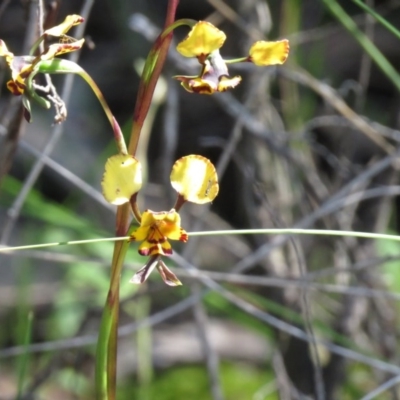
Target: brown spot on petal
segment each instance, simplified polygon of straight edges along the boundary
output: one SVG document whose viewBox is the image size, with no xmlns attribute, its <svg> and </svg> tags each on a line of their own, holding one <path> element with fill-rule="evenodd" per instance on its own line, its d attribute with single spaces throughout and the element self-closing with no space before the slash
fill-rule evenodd
<svg viewBox="0 0 400 400">
<path fill-rule="evenodd" d="M 10 92 L 15 95 L 22 95 L 25 89 L 25 86 L 23 86 L 17 82 L 11 80 L 7 82 L 7 87 Z"/>
</svg>

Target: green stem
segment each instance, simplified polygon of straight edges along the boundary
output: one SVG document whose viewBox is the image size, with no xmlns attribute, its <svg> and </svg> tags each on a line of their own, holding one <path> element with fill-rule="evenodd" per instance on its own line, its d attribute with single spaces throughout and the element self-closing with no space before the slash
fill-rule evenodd
<svg viewBox="0 0 400 400">
<path fill-rule="evenodd" d="M 250 61 L 250 60 L 249 56 L 245 56 L 247 57 L 242 57 L 234 59 L 230 59 L 228 60 L 224 59 L 224 62 L 227 64 L 231 64 L 235 63 L 244 62 Z"/>
<path fill-rule="evenodd" d="M 43 35 L 39 37 L 32 46 L 29 52 L 29 55 L 34 56 L 36 51 L 41 43 L 44 39 L 44 37 Z"/>
<path fill-rule="evenodd" d="M 28 351 L 24 351 L 24 352 L 21 356 L 19 366 L 18 376 L 18 380 L 17 389 L 18 387 L 17 400 L 23 399 L 22 393 L 24 381 L 26 377 L 28 362 L 30 355 Z M 31 341 L 33 314 L 31 310 L 27 316 L 26 325 L 25 323 L 24 330 L 25 330 L 23 340 L 23 345 L 26 349 Z"/>
<path fill-rule="evenodd" d="M 117 372 L 117 347 L 118 331 L 119 309 L 119 301 L 120 280 L 121 270 L 119 274 L 115 279 L 115 281 L 117 284 L 113 292 L 113 296 L 114 296 L 112 305 L 113 305 L 111 312 L 111 327 L 108 345 L 107 354 L 107 381 L 108 399 L 115 399 L 117 384 L 116 380 Z M 130 246 L 128 244 L 127 248 Z M 125 255 L 122 257 L 125 258 Z"/>
<path fill-rule="evenodd" d="M 354 21 L 335 0 L 322 0 L 331 12 L 343 25 L 359 43 L 364 50 L 368 53 L 371 58 L 388 78 L 389 78 L 400 92 L 400 76 L 395 69 L 381 52 L 369 39 L 364 33 L 360 31 Z"/>
<path fill-rule="evenodd" d="M 286 228 L 284 229 L 248 229 L 207 231 L 193 232 L 188 232 L 189 237 L 192 236 L 217 236 L 240 235 L 306 235 L 327 236 L 350 237 L 371 239 L 378 240 L 388 240 L 400 242 L 400 236 L 380 233 L 351 231 L 329 230 L 290 228 Z M 104 242 L 121 242 L 129 240 L 131 236 L 120 236 L 105 238 L 91 239 L 60 242 L 56 242 L 40 244 L 9 247 L 0 247 L 0 253 L 9 253 L 17 251 L 52 247 L 64 245 L 74 245 L 95 243 Z"/>
<path fill-rule="evenodd" d="M 377 13 L 370 7 L 361 1 L 359 0 L 351 0 L 355 3 L 361 8 L 365 11 L 371 15 L 386 28 L 399 39 L 400 39 L 400 31 L 395 27 L 387 21 L 387 20 Z"/>
<path fill-rule="evenodd" d="M 96 395 L 96 400 L 114 400 L 116 395 L 116 351 L 119 302 L 119 288 L 120 276 L 126 254 L 129 247 L 129 242 L 125 241 L 120 241 L 115 243 L 112 265 L 112 271 L 110 281 L 110 286 L 103 312 L 97 344 L 95 373 Z"/>
</svg>

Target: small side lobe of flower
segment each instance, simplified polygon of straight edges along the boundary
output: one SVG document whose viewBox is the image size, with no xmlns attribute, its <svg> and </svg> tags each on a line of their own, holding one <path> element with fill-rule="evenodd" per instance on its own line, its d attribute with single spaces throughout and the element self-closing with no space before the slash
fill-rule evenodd
<svg viewBox="0 0 400 400">
<path fill-rule="evenodd" d="M 132 195 L 133 195 L 139 191 L 142 185 L 141 164 L 137 159 L 130 155 L 118 154 L 109 158 L 106 163 L 102 183 L 103 194 L 106 200 L 111 204 L 120 205 L 129 201 Z"/>
</svg>

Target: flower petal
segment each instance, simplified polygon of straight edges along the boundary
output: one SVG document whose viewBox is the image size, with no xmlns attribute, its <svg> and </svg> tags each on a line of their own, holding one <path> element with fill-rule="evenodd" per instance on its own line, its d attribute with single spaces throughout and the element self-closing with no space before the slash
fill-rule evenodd
<svg viewBox="0 0 400 400">
<path fill-rule="evenodd" d="M 6 62 L 10 65 L 11 62 L 14 57 L 14 54 L 9 51 L 4 41 L 0 39 L 0 56 L 2 56 L 6 58 Z"/>
<path fill-rule="evenodd" d="M 199 77 L 176 76 L 173 77 L 180 81 L 183 88 L 191 93 L 208 94 L 212 94 L 216 92 L 218 88 L 213 82 L 210 82 Z"/>
<path fill-rule="evenodd" d="M 17 81 L 9 80 L 7 83 L 7 87 L 10 92 L 15 95 L 19 95 L 23 94 L 25 89 L 25 85 L 20 83 L 21 82 Z"/>
<path fill-rule="evenodd" d="M 266 66 L 270 65 L 283 64 L 286 60 L 288 56 L 289 52 L 289 41 L 285 39 L 280 41 L 272 42 L 263 41 L 259 41 L 253 44 L 249 51 L 249 61 L 253 62 L 256 66 Z"/>
<path fill-rule="evenodd" d="M 81 23 L 84 22 L 84 18 L 78 15 L 68 15 L 62 23 L 45 31 L 44 34 L 53 36 L 58 37 L 62 36 L 68 32 L 72 27 Z"/>
<path fill-rule="evenodd" d="M 242 78 L 240 76 L 236 76 L 232 78 L 224 77 L 225 76 L 221 77 L 220 81 L 218 85 L 218 92 L 223 92 L 231 88 L 233 88 L 237 86 L 241 81 Z"/>
<path fill-rule="evenodd" d="M 30 101 L 27 97 L 26 95 L 22 96 L 23 108 L 24 108 L 23 113 L 25 120 L 30 123 L 31 121 L 32 123 L 32 117 Z"/>
<path fill-rule="evenodd" d="M 162 242 L 164 243 L 158 242 L 151 242 L 147 240 L 144 240 L 140 245 L 138 251 L 140 255 L 144 256 L 148 256 L 161 255 L 168 256 L 172 254 L 172 248 L 169 242 L 167 241 Z"/>
<path fill-rule="evenodd" d="M 172 286 L 179 286 L 183 284 L 180 281 L 172 271 L 166 266 L 164 262 L 160 259 L 157 265 L 157 269 L 159 272 L 163 280 L 167 285 Z"/>
<path fill-rule="evenodd" d="M 207 55 L 221 47 L 226 39 L 226 36 L 224 32 L 220 30 L 210 23 L 205 21 L 200 21 L 194 25 L 194 26 L 185 39 L 177 45 L 177 50 L 183 57 L 198 57 L 203 55 Z"/>
<path fill-rule="evenodd" d="M 174 240 L 178 240 L 184 242 L 188 242 L 188 235 L 186 231 L 180 227 L 181 221 L 180 215 L 173 209 L 168 212 L 163 224 L 160 228 L 161 232 L 169 239 Z"/>
<path fill-rule="evenodd" d="M 159 260 L 159 257 L 153 257 L 149 259 L 149 260 L 140 270 L 136 272 L 129 282 L 131 283 L 140 284 L 144 283 L 157 265 Z"/>
<path fill-rule="evenodd" d="M 132 232 L 130 236 L 130 240 L 135 241 L 141 241 L 145 240 L 149 232 L 149 226 L 145 226 L 141 225 L 136 231 Z M 143 220 L 143 216 L 142 214 L 142 218 Z"/>
<path fill-rule="evenodd" d="M 106 163 L 102 183 L 103 194 L 106 200 L 111 204 L 120 205 L 129 201 L 132 195 L 133 195 L 139 191 L 142 185 L 141 165 L 139 161 L 130 155 L 122 154 L 118 154 L 109 158 Z"/>
<path fill-rule="evenodd" d="M 199 155 L 189 155 L 177 160 L 173 166 L 170 177 L 172 186 L 185 200 L 199 204 L 202 204 L 210 202 L 217 196 L 219 189 L 217 173 L 214 166 L 211 161 L 204 157 Z"/>
<path fill-rule="evenodd" d="M 188 234 L 180 226 L 180 216 L 173 208 L 169 211 L 156 212 L 149 210 L 143 212 L 141 220 L 141 226 L 135 231 L 131 233 L 130 240 L 142 241 L 138 250 L 139 254 L 144 256 L 159 255 L 168 255 L 172 254 L 172 248 L 167 239 L 178 240 L 185 242 L 188 240 Z"/>
<path fill-rule="evenodd" d="M 86 39 L 82 39 L 69 43 L 57 43 L 50 45 L 47 51 L 40 56 L 41 61 L 42 60 L 48 60 L 52 59 L 56 56 L 74 51 L 81 49 L 85 40 Z"/>
</svg>

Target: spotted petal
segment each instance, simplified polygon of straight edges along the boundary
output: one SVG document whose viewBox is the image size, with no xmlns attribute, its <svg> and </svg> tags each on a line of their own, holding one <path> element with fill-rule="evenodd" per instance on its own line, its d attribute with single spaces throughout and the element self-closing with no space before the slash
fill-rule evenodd
<svg viewBox="0 0 400 400">
<path fill-rule="evenodd" d="M 78 50 L 82 47 L 85 40 L 86 39 L 82 39 L 69 43 L 57 43 L 50 45 L 47 51 L 40 56 L 41 61 L 42 60 L 50 60 L 59 55 L 60 55 Z"/>
<path fill-rule="evenodd" d="M 182 76 L 174 76 L 174 78 L 180 81 L 183 88 L 187 91 L 191 93 L 207 94 L 211 94 L 215 93 L 218 89 L 217 83 L 199 77 L 191 76 Z"/>
<path fill-rule="evenodd" d="M 198 204 L 202 204 L 210 202 L 217 196 L 219 189 L 217 173 L 215 168 L 211 161 L 204 157 L 199 155 L 189 155 L 177 160 L 173 166 L 170 177 L 173 188 L 187 201 L 193 202 Z"/>
<path fill-rule="evenodd" d="M 102 183 L 103 195 L 108 202 L 116 205 L 120 205 L 129 201 L 132 195 L 133 195 L 139 191 L 142 185 L 141 165 L 139 161 L 130 155 L 122 154 L 118 154 L 109 158 L 106 163 Z"/>
<path fill-rule="evenodd" d="M 72 27 L 81 23 L 84 22 L 84 18 L 78 15 L 68 15 L 62 23 L 56 26 L 49 29 L 45 30 L 44 34 L 53 36 L 58 37 L 65 35 Z"/>
<path fill-rule="evenodd" d="M 140 255 L 144 256 L 148 256 L 161 255 L 168 256 L 172 254 L 172 248 L 169 242 L 166 240 L 162 242 L 154 242 L 154 243 L 147 240 L 144 240 L 140 245 L 138 251 Z"/>
</svg>

